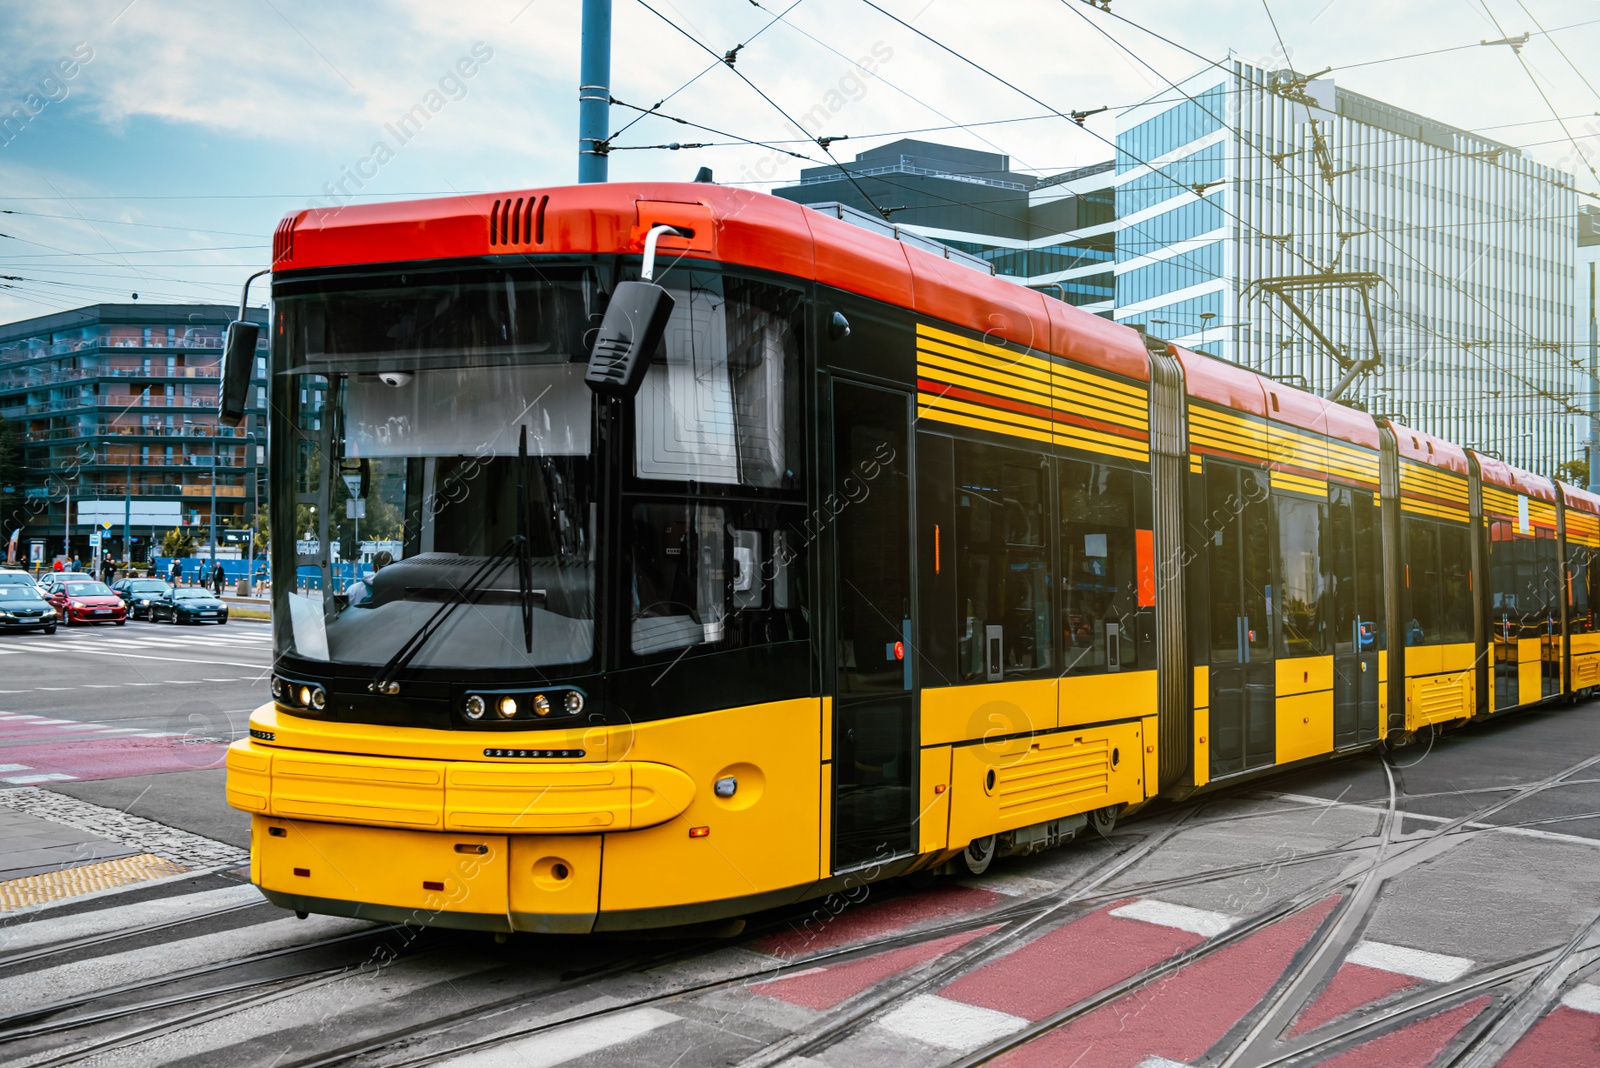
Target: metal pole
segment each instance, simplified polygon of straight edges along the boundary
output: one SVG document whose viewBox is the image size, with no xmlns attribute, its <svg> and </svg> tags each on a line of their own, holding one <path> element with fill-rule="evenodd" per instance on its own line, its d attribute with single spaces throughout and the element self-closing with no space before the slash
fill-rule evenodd
<svg viewBox="0 0 1600 1068">
<path fill-rule="evenodd" d="M 220 426 L 220 421 L 213 429 L 212 435 L 213 439 L 212 460 L 210 479 L 210 541 L 209 558 L 214 572 L 216 561 L 216 485 L 218 454 L 217 436 Z"/>
<path fill-rule="evenodd" d="M 1589 434 L 1590 438 L 1588 490 L 1592 493 L 1600 493 L 1600 444 L 1600 342 L 1597 338 L 1597 319 L 1596 286 L 1596 264 L 1592 261 L 1589 265 L 1589 397 L 1590 419 Z"/>
<path fill-rule="evenodd" d="M 128 462 L 125 466 L 125 509 L 123 529 L 123 548 L 130 564 L 132 560 L 130 536 L 131 520 L 131 474 L 132 464 Z"/>
<path fill-rule="evenodd" d="M 612 0 L 583 0 L 582 15 L 579 108 L 579 152 L 578 181 L 585 184 L 606 182 L 608 175 L 606 144 L 609 124 Z"/>
<path fill-rule="evenodd" d="M 66 501 L 66 512 L 64 522 L 65 535 L 64 540 L 64 556 L 70 563 L 71 555 L 70 549 L 71 523 L 71 498 L 70 483 L 64 482 Z"/>
<path fill-rule="evenodd" d="M 256 523 L 259 515 L 257 474 L 256 469 L 257 446 L 253 434 L 246 434 L 249 451 L 251 490 L 251 509 L 246 531 L 248 542 L 248 553 L 246 577 L 246 589 L 248 594 L 254 595 L 254 580 L 253 553 Z"/>
</svg>

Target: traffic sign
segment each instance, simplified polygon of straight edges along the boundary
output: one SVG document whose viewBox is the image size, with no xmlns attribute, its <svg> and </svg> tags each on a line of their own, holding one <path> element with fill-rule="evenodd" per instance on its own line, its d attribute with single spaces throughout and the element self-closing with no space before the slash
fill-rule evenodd
<svg viewBox="0 0 1600 1068">
<path fill-rule="evenodd" d="M 102 529 L 106 530 L 110 530 L 113 524 L 108 520 L 106 521 L 102 521 L 101 525 Z"/>
<path fill-rule="evenodd" d="M 90 546 L 99 546 L 101 542 L 101 535 L 99 531 L 89 533 L 88 542 Z"/>
<path fill-rule="evenodd" d="M 361 483 L 362 481 L 360 473 L 342 473 L 342 477 L 351 498 L 361 498 Z"/>
</svg>

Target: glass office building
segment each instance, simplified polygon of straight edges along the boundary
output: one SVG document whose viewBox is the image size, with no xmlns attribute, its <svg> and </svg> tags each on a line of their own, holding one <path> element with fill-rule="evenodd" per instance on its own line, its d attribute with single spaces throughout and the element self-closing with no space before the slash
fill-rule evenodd
<svg viewBox="0 0 1600 1068">
<path fill-rule="evenodd" d="M 19 525 L 24 557 L 31 542 L 43 542 L 46 561 L 65 554 L 91 559 L 90 534 L 102 529 L 105 548 L 114 559 L 146 559 L 151 545 L 176 526 L 187 526 L 206 556 L 214 507 L 219 544 L 229 556 L 228 531 L 242 532 L 266 496 L 266 331 L 260 339 L 246 421 L 234 429 L 219 426 L 216 413 L 218 372 L 226 326 L 238 309 L 211 305 L 102 304 L 0 326 L 0 417 L 23 434 L 23 480 L 4 501 L 5 535 Z M 266 311 L 255 308 L 250 318 L 265 323 Z"/>
<path fill-rule="evenodd" d="M 1043 178 L 1013 170 L 1008 156 L 912 140 L 902 140 L 861 153 L 841 167 L 819 167 L 803 169 L 799 185 L 773 189 L 775 195 L 810 205 L 838 203 L 876 217 L 880 208 L 890 209 L 890 221 L 903 230 L 925 237 L 987 261 L 998 276 L 1043 290 L 1070 303 L 1109 317 L 1112 305 L 1115 219 L 1110 161 Z"/>
<path fill-rule="evenodd" d="M 1307 316 L 1347 360 L 1379 359 L 1379 371 L 1359 378 L 1344 395 L 1372 411 L 1543 472 L 1579 454 L 1580 363 L 1572 350 L 1577 206 L 1570 175 L 1527 158 L 1519 150 L 1323 82 L 1298 84 L 1288 76 L 1229 59 L 1119 117 L 1114 181 L 1116 200 L 1115 318 L 1324 394 L 1342 375 L 1336 358 L 1273 286 L 1282 282 Z"/>
</svg>

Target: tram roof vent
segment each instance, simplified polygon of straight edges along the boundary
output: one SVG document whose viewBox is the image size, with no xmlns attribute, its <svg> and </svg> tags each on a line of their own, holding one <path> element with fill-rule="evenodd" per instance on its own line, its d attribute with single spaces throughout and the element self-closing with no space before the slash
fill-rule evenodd
<svg viewBox="0 0 1600 1068">
<path fill-rule="evenodd" d="M 827 202 L 803 206 L 860 227 L 880 234 L 988 275 L 996 274 L 993 265 L 988 261 L 917 233 L 912 230 L 840 202 Z"/>
</svg>

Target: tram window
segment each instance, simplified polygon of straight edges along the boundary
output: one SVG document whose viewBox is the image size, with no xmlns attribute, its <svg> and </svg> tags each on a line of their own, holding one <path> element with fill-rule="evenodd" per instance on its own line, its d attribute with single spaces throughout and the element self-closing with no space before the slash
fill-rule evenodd
<svg viewBox="0 0 1600 1068">
<path fill-rule="evenodd" d="M 961 613 L 959 668 L 962 681 L 984 681 L 1023 675 L 1051 666 L 1051 652 L 1046 481 L 1047 466 L 1036 456 L 1007 449 L 957 442 L 955 447 L 956 501 L 957 602 Z M 989 628 L 1000 627 L 1001 640 L 997 649 Z"/>
<path fill-rule="evenodd" d="M 1569 542 L 1568 590 L 1569 624 L 1572 633 L 1593 633 L 1597 630 L 1596 617 L 1595 582 L 1595 569 L 1597 550 Z"/>
<path fill-rule="evenodd" d="M 1139 635 L 1148 627 L 1153 608 L 1140 606 L 1138 531 L 1149 526 L 1149 477 L 1117 467 L 1070 460 L 1060 464 L 1063 668 L 1067 674 L 1092 674 L 1115 669 L 1132 670 L 1139 667 Z"/>
<path fill-rule="evenodd" d="M 1439 633 L 1439 601 L 1440 585 L 1438 539 L 1436 525 L 1430 521 L 1408 518 L 1405 522 L 1405 579 L 1403 591 L 1402 626 L 1406 645 L 1438 644 L 1441 640 Z"/>
<path fill-rule="evenodd" d="M 1325 652 L 1325 588 L 1323 564 L 1327 535 L 1327 505 L 1298 498 L 1279 496 L 1276 500 L 1280 576 L 1279 597 L 1279 655 L 1288 657 L 1320 655 Z"/>
<path fill-rule="evenodd" d="M 676 301 L 663 341 L 663 357 L 651 366 L 636 398 L 635 474 L 642 478 L 793 490 L 801 485 L 800 294 L 794 290 L 702 272 L 672 271 L 664 281 Z"/>
<path fill-rule="evenodd" d="M 1464 643 L 1473 641 L 1473 609 L 1470 577 L 1471 561 L 1468 531 L 1462 527 L 1440 524 L 1438 530 L 1440 551 L 1439 566 L 1441 585 L 1441 610 L 1439 620 L 1439 642 L 1444 643 Z"/>
<path fill-rule="evenodd" d="M 691 502 L 636 505 L 631 514 L 630 648 L 634 654 L 646 657 L 702 645 L 728 649 L 807 638 L 802 541 L 781 528 L 771 511 L 729 517 L 728 508 Z"/>
<path fill-rule="evenodd" d="M 1561 579 L 1557 543 L 1554 532 L 1546 529 L 1538 529 L 1530 544 L 1533 567 L 1533 601 L 1538 617 L 1532 621 L 1542 629 L 1547 630 L 1551 620 L 1559 621 Z"/>
</svg>

